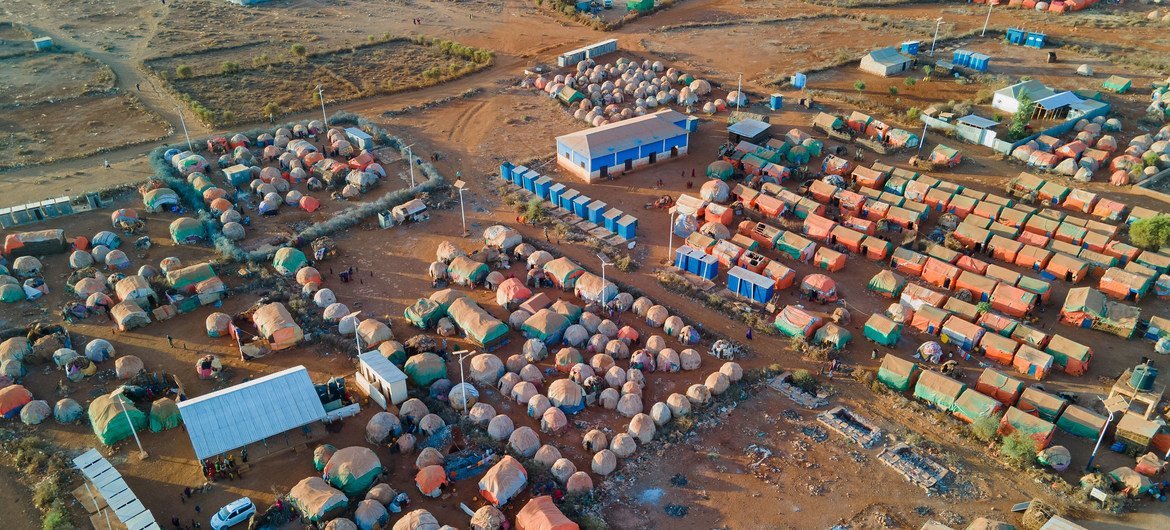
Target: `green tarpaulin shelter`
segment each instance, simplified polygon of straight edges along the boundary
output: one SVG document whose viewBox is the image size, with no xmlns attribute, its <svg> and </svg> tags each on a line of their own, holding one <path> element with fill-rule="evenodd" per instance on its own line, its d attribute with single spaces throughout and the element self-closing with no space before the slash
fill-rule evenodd
<svg viewBox="0 0 1170 530">
<path fill-rule="evenodd" d="M 884 358 L 877 374 L 877 379 L 891 389 L 900 392 L 904 392 L 910 389 L 914 382 L 915 377 L 919 369 L 916 363 L 898 357 L 892 354 L 887 354 Z"/>
<path fill-rule="evenodd" d="M 955 402 L 967 387 L 964 383 L 937 372 L 928 370 L 921 372 L 914 390 L 914 396 L 947 411 L 953 410 Z"/>
<path fill-rule="evenodd" d="M 408 358 L 403 369 L 404 373 L 409 376 L 412 382 L 421 387 L 425 388 L 438 379 L 446 378 L 447 374 L 446 364 L 441 357 L 434 353 L 426 352 Z"/>
<path fill-rule="evenodd" d="M 150 415 L 150 430 L 153 432 L 159 432 L 180 426 L 182 422 L 177 403 L 172 398 L 162 398 L 152 403 Z"/>
<path fill-rule="evenodd" d="M 306 265 L 308 260 L 303 252 L 298 249 L 289 247 L 285 247 L 277 250 L 274 256 L 272 264 L 275 269 L 281 274 L 285 276 L 290 276 L 296 273 L 302 267 Z"/>
<path fill-rule="evenodd" d="M 467 297 L 466 293 L 452 289 L 445 289 L 434 292 L 428 299 L 438 304 L 444 313 L 444 315 L 452 303 L 457 299 Z"/>
<path fill-rule="evenodd" d="M 207 236 L 206 232 L 202 223 L 193 218 L 187 217 L 180 217 L 172 222 L 169 228 L 171 236 L 174 242 L 180 244 L 191 244 L 206 240 Z"/>
<path fill-rule="evenodd" d="M 1023 390 L 1016 405 L 1020 409 L 1032 414 L 1035 414 L 1048 421 L 1056 421 L 1062 414 L 1068 405 L 1068 401 L 1056 395 L 1048 393 L 1035 387 L 1030 387 Z"/>
<path fill-rule="evenodd" d="M 324 476 L 331 485 L 350 497 L 362 495 L 371 488 L 379 478 L 382 472 L 382 467 L 379 459 L 372 449 L 360 445 L 338 449 L 325 465 Z"/>
<path fill-rule="evenodd" d="M 1002 404 L 989 396 L 983 394 L 972 388 L 967 388 L 955 402 L 952 413 L 957 417 L 969 423 L 972 423 L 981 419 L 992 417 L 1002 408 Z"/>
<path fill-rule="evenodd" d="M 868 289 L 878 293 L 889 298 L 897 298 L 906 283 L 906 279 L 890 270 L 886 269 L 881 271 L 871 278 L 868 284 Z"/>
<path fill-rule="evenodd" d="M 1066 432 L 1075 436 L 1092 439 L 1096 439 L 1100 434 L 1106 422 L 1105 418 L 1086 408 L 1075 405 L 1068 405 L 1057 420 L 1056 425 Z"/>
<path fill-rule="evenodd" d="M 503 342 L 506 337 L 508 330 L 507 325 L 489 314 L 469 298 L 459 298 L 453 302 L 448 309 L 447 313 L 458 328 L 462 330 L 469 340 L 484 348 L 490 348 Z"/>
<path fill-rule="evenodd" d="M 627 9 L 630 11 L 636 11 L 642 13 L 646 13 L 653 9 L 654 5 L 654 0 L 627 0 Z"/>
<path fill-rule="evenodd" d="M 188 292 L 194 289 L 197 284 L 217 276 L 210 263 L 200 263 L 202 264 L 193 265 L 180 269 L 167 272 L 166 275 L 167 282 L 177 291 Z"/>
<path fill-rule="evenodd" d="M 782 231 L 777 239 L 775 244 L 776 250 L 792 259 L 799 261 L 806 261 L 811 259 L 816 249 L 815 243 L 801 236 L 789 231 Z"/>
<path fill-rule="evenodd" d="M 892 346 L 896 344 L 901 335 L 901 325 L 888 318 L 883 315 L 875 313 L 869 318 L 864 327 L 864 336 L 869 339 L 879 344 L 887 346 Z"/>
<path fill-rule="evenodd" d="M 1115 75 L 1112 75 L 1104 81 L 1102 85 L 1104 89 L 1120 94 L 1126 93 L 1132 86 L 1132 80 L 1130 79 Z"/>
<path fill-rule="evenodd" d="M 1000 434 L 1005 435 L 1016 433 L 1020 433 L 1032 439 L 1036 444 L 1037 450 L 1046 448 L 1050 443 L 1056 427 L 1052 423 L 1027 413 L 1015 407 L 1009 407 L 1001 421 Z"/>
<path fill-rule="evenodd" d="M 734 174 L 734 165 L 722 160 L 718 160 L 708 165 L 706 172 L 707 177 L 715 178 L 726 181 L 732 178 Z"/>
<path fill-rule="evenodd" d="M 132 436 L 131 424 L 135 430 L 145 429 L 148 423 L 147 415 L 136 408 L 132 402 L 122 394 L 109 394 L 100 396 L 89 405 L 88 414 L 90 422 L 99 440 L 106 445 L 112 445 L 124 439 Z"/>
<path fill-rule="evenodd" d="M 449 274 L 452 280 L 457 284 L 467 286 L 473 286 L 482 283 L 489 273 L 489 269 L 487 265 L 464 256 L 457 256 L 451 262 L 448 267 Z"/>
<path fill-rule="evenodd" d="M 852 337 L 851 333 L 846 329 L 832 323 L 827 323 L 814 333 L 814 343 L 821 345 L 827 345 L 839 350 L 845 347 L 851 341 Z"/>
<path fill-rule="evenodd" d="M 569 320 L 564 316 L 548 308 L 544 308 L 524 321 L 521 327 L 524 337 L 537 339 L 547 344 L 553 344 L 559 341 L 570 324 Z"/>
<path fill-rule="evenodd" d="M 793 306 L 786 306 L 775 316 L 774 325 L 783 335 L 790 337 L 799 337 L 807 340 L 823 321 L 820 317 L 812 314 L 800 308 Z"/>
<path fill-rule="evenodd" d="M 552 260 L 544 264 L 542 268 L 547 277 L 557 286 L 565 290 L 571 290 L 575 285 L 576 279 L 585 272 L 582 268 L 567 258 L 561 257 Z"/>
<path fill-rule="evenodd" d="M 434 326 L 445 314 L 444 307 L 437 302 L 426 298 L 420 298 L 413 304 L 404 310 L 404 317 L 413 325 L 422 329 L 428 329 Z"/>
</svg>

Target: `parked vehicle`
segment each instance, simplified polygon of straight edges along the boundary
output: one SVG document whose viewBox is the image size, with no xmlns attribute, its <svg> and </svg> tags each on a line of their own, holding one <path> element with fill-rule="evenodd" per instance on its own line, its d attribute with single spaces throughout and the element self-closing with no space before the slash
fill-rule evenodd
<svg viewBox="0 0 1170 530">
<path fill-rule="evenodd" d="M 210 523 L 212 530 L 223 530 L 244 522 L 245 522 L 256 513 L 256 508 L 250 498 L 244 497 L 226 505 L 216 512 L 211 518 Z"/>
</svg>

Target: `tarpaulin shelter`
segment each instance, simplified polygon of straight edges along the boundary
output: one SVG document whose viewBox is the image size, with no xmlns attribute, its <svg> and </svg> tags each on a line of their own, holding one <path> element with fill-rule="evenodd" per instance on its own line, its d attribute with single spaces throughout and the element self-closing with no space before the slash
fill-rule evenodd
<svg viewBox="0 0 1170 530">
<path fill-rule="evenodd" d="M 120 330 L 124 331 L 149 324 L 150 320 L 149 316 L 142 308 L 132 301 L 125 301 L 117 304 L 110 308 L 110 314 L 111 318 L 118 326 Z"/>
<path fill-rule="evenodd" d="M 987 277 L 999 280 L 1002 284 L 1011 285 L 1016 285 L 1022 277 L 1020 273 L 1002 266 L 995 264 L 989 264 L 985 273 Z"/>
<path fill-rule="evenodd" d="M 432 300 L 425 298 L 420 298 L 413 304 L 407 307 L 404 311 L 404 317 L 413 325 L 422 329 L 428 329 L 435 325 L 446 314 L 443 306 Z"/>
<path fill-rule="evenodd" d="M 790 258 L 799 261 L 807 261 L 811 259 L 816 248 L 815 243 L 796 234 L 788 231 L 782 231 L 775 245 L 776 250 Z"/>
<path fill-rule="evenodd" d="M 894 346 L 900 337 L 901 333 L 901 325 L 888 318 L 883 315 L 875 313 L 867 320 L 864 326 L 864 336 L 869 339 L 879 344 L 887 346 Z"/>
<path fill-rule="evenodd" d="M 578 323 L 583 312 L 581 307 L 566 300 L 560 299 L 548 306 L 549 309 L 562 315 L 569 321 L 570 325 Z M 647 317 L 650 321 L 649 313 L 653 312 L 654 307 L 660 307 L 663 313 L 660 319 L 664 320 L 668 315 L 664 307 L 660 306 L 653 306 L 649 308 Z M 661 324 L 661 320 L 659 320 L 659 327 Z"/>
<path fill-rule="evenodd" d="M 1070 289 L 1060 312 L 1062 322 L 1079 327 L 1089 327 L 1106 316 L 1107 306 L 1107 300 L 1104 294 L 1094 289 L 1087 287 Z"/>
<path fill-rule="evenodd" d="M 272 263 L 277 272 L 285 276 L 292 276 L 302 267 L 307 265 L 308 261 L 306 256 L 301 250 L 290 247 L 282 247 L 275 252 Z"/>
<path fill-rule="evenodd" d="M 1098 289 L 1106 295 L 1119 300 L 1128 301 L 1138 300 L 1146 294 L 1153 282 L 1151 277 L 1145 276 L 1116 267 L 1110 267 L 1104 273 L 1099 282 Z"/>
<path fill-rule="evenodd" d="M 1033 377 L 1039 380 L 1043 379 L 1051 369 L 1053 362 L 1053 356 L 1040 350 L 1028 345 L 1021 345 L 1017 351 L 1012 364 L 1019 373 Z"/>
<path fill-rule="evenodd" d="M 1017 433 L 1021 433 L 1035 442 L 1037 451 L 1045 448 L 1050 444 L 1055 431 L 1055 425 L 1045 420 L 1029 414 L 1015 407 L 1009 407 L 1001 420 L 999 434 L 1006 435 Z"/>
<path fill-rule="evenodd" d="M 32 394 L 23 385 L 10 385 L 0 389 L 0 416 L 7 418 L 13 418 L 18 417 L 22 407 L 32 401 Z M 6 362 L 20 362 L 17 360 L 5 359 Z"/>
<path fill-rule="evenodd" d="M 1056 279 L 1062 279 L 1071 283 L 1078 283 L 1088 275 L 1088 263 L 1080 259 L 1058 252 L 1052 256 L 1044 271 Z"/>
<path fill-rule="evenodd" d="M 176 192 L 169 188 L 157 188 L 144 192 L 142 195 L 146 212 L 151 213 L 156 213 L 161 211 L 168 206 L 177 206 L 181 203 Z"/>
<path fill-rule="evenodd" d="M 558 287 L 566 291 L 572 289 L 575 285 L 577 278 L 584 274 L 585 270 L 566 257 L 560 257 L 546 263 L 542 267 L 547 277 Z"/>
<path fill-rule="evenodd" d="M 157 301 L 157 295 L 147 280 L 141 276 L 137 275 L 130 275 L 118 281 L 115 287 L 115 294 L 120 301 L 133 301 L 141 306 L 149 306 L 152 301 Z"/>
<path fill-rule="evenodd" d="M 917 277 L 922 275 L 928 257 L 904 247 L 898 247 L 893 252 L 891 259 L 891 267 L 896 270 L 905 274 Z"/>
<path fill-rule="evenodd" d="M 783 334 L 789 337 L 800 337 L 808 340 L 813 334 L 823 323 L 823 319 L 798 307 L 789 305 L 784 307 L 776 316 L 774 320 L 774 326 Z"/>
<path fill-rule="evenodd" d="M 469 340 L 484 348 L 491 348 L 503 342 L 506 338 L 508 329 L 507 325 L 489 314 L 469 298 L 459 298 L 452 302 L 447 312 L 454 322 L 463 332 Z"/>
<path fill-rule="evenodd" d="M 182 422 L 177 403 L 172 398 L 164 397 L 153 402 L 151 406 L 149 422 L 149 427 L 152 432 L 157 432 L 178 427 Z"/>
<path fill-rule="evenodd" d="M 534 497 L 517 513 L 515 521 L 516 530 L 578 530 L 579 526 L 564 515 L 554 502 L 551 496 L 544 496 Z"/>
<path fill-rule="evenodd" d="M 931 284 L 948 290 L 954 287 L 956 281 L 962 271 L 953 265 L 930 256 L 926 261 L 921 277 L 927 282 Z"/>
<path fill-rule="evenodd" d="M 578 277 L 573 290 L 577 297 L 588 302 L 596 302 L 604 304 L 614 299 L 618 293 L 618 288 L 614 283 L 591 273 L 585 272 Z"/>
<path fill-rule="evenodd" d="M 548 308 L 539 310 L 525 321 L 520 328 L 527 338 L 540 340 L 547 344 L 554 344 L 560 340 L 565 330 L 569 327 L 570 323 L 566 317 Z"/>
<path fill-rule="evenodd" d="M 429 387 L 431 383 L 439 379 L 446 378 L 447 374 L 446 365 L 442 358 L 436 354 L 429 352 L 425 352 L 420 354 L 414 355 L 408 358 L 403 367 L 403 372 L 410 377 L 415 384 L 421 387 Z"/>
<path fill-rule="evenodd" d="M 1000 282 L 994 289 L 990 297 L 991 307 L 1008 315 L 1023 318 L 1038 305 L 1039 296 L 1034 293 Z"/>
<path fill-rule="evenodd" d="M 372 318 L 368 318 L 363 320 L 356 326 L 355 331 L 359 343 L 364 347 L 374 348 L 383 342 L 393 339 L 393 335 L 389 326 L 382 322 Z"/>
<path fill-rule="evenodd" d="M 576 414 L 585 408 L 585 391 L 579 384 L 569 379 L 558 379 L 550 384 L 548 388 L 547 393 L 551 405 L 560 409 L 567 414 Z"/>
<path fill-rule="evenodd" d="M 88 416 L 95 433 L 100 441 L 107 446 L 112 445 L 133 435 L 131 429 L 138 430 L 146 429 L 148 422 L 147 415 L 140 410 L 123 394 L 108 394 L 100 396 L 92 401 L 88 408 Z"/>
<path fill-rule="evenodd" d="M 483 236 L 486 245 L 490 247 L 500 249 L 505 251 L 509 250 L 522 242 L 522 238 L 518 231 L 507 227 L 503 225 L 493 225 L 484 230 Z"/>
<path fill-rule="evenodd" d="M 896 391 L 904 392 L 910 389 L 914 384 L 916 375 L 919 369 L 917 364 L 911 361 L 906 360 L 891 354 L 886 354 L 878 371 L 877 375 L 877 379 L 890 388 Z"/>
<path fill-rule="evenodd" d="M 957 278 L 953 286 L 956 292 L 967 291 L 971 293 L 972 297 L 971 299 L 977 302 L 989 301 L 995 288 L 999 283 L 998 281 L 969 271 L 962 271 Z"/>
<path fill-rule="evenodd" d="M 202 223 L 193 218 L 187 217 L 180 217 L 172 222 L 169 227 L 171 237 L 176 244 L 193 244 L 207 240 L 207 235 Z"/>
<path fill-rule="evenodd" d="M 1082 406 L 1067 404 L 1059 414 L 1056 420 L 1056 425 L 1066 432 L 1074 436 L 1092 439 L 1098 438 L 1105 427 L 1108 419 Z M 1068 403 L 1061 399 L 1060 403 Z M 1041 409 L 1042 416 L 1051 416 L 1044 415 Z"/>
<path fill-rule="evenodd" d="M 1010 365 L 1014 359 L 1015 353 L 1019 347 L 1019 343 L 1012 339 L 998 334 L 993 333 L 991 334 L 985 334 L 981 339 L 979 345 L 985 357 L 990 360 L 1003 365 Z"/>
<path fill-rule="evenodd" d="M 955 402 L 952 413 L 965 422 L 970 423 L 986 418 L 994 417 L 999 411 L 1003 409 L 1004 405 L 991 397 L 972 388 L 967 388 Z"/>
<path fill-rule="evenodd" d="M 1045 349 L 1046 353 L 1052 355 L 1054 364 L 1063 368 L 1065 372 L 1074 375 L 1082 375 L 1087 372 L 1093 353 L 1091 348 L 1058 334 L 1054 334 Z"/>
<path fill-rule="evenodd" d="M 916 284 L 907 284 L 903 289 L 899 298 L 900 302 L 909 306 L 917 312 L 926 307 L 941 308 L 944 304 L 948 296 L 944 294 L 933 291 L 923 286 Z"/>
<path fill-rule="evenodd" d="M 1014 263 L 1019 251 L 1023 248 L 1024 244 L 1018 241 L 998 235 L 993 235 L 987 246 L 991 253 L 992 257 L 1000 261 L 1008 263 Z"/>
<path fill-rule="evenodd" d="M 1005 405 L 1015 405 L 1024 389 L 1023 382 L 1017 379 L 1008 376 L 999 371 L 992 368 L 986 368 L 981 374 L 976 383 L 975 389 Z"/>
<path fill-rule="evenodd" d="M 939 144 L 930 152 L 929 159 L 933 164 L 951 167 L 958 165 L 961 161 L 961 153 L 957 150 L 941 144 Z"/>
<path fill-rule="evenodd" d="M 1016 286 L 1022 290 L 1036 294 L 1038 296 L 1040 303 L 1047 303 L 1050 299 L 1052 291 L 1052 284 L 1036 278 L 1028 277 L 1021 277 L 1017 283 Z"/>
<path fill-rule="evenodd" d="M 296 322 L 283 303 L 274 302 L 259 307 L 252 315 L 252 320 L 262 338 L 268 342 L 269 348 L 275 351 L 284 349 L 294 346 L 304 338 L 303 330 Z"/>
<path fill-rule="evenodd" d="M 486 501 L 496 506 L 502 506 L 521 492 L 527 484 L 527 473 L 524 467 L 514 458 L 510 455 L 506 455 L 486 472 L 478 484 L 480 493 Z"/>
<path fill-rule="evenodd" d="M 814 334 L 813 343 L 820 345 L 826 345 L 838 350 L 842 349 L 851 341 L 852 337 L 851 333 L 844 328 L 830 322 L 818 329 Z"/>
<path fill-rule="evenodd" d="M 947 343 L 953 344 L 963 350 L 969 351 L 973 350 L 985 333 L 985 330 L 977 325 L 963 319 L 957 315 L 952 315 L 945 320 L 941 329 L 941 336 L 943 341 Z"/>
<path fill-rule="evenodd" d="M 941 409 L 948 411 L 953 410 L 955 402 L 967 387 L 964 383 L 935 371 L 926 370 L 921 372 L 914 389 L 914 396 L 928 402 Z"/>
<path fill-rule="evenodd" d="M 869 280 L 868 285 L 868 289 L 888 298 L 897 300 L 906 284 L 906 279 L 891 270 L 883 269 Z"/>
<path fill-rule="evenodd" d="M 364 495 L 374 484 L 379 478 L 382 473 L 382 466 L 378 457 L 372 449 L 362 446 L 353 446 L 340 449 L 328 460 L 322 474 L 331 485 L 350 497 Z"/>
<path fill-rule="evenodd" d="M 1053 255 L 1052 251 L 1027 244 L 1025 244 L 1016 255 L 1014 262 L 1017 265 L 1037 271 L 1044 270 Z"/>
<path fill-rule="evenodd" d="M 804 220 L 803 227 L 803 231 L 809 238 L 820 241 L 824 241 L 828 240 L 833 230 L 837 225 L 835 222 L 818 215 L 809 215 Z"/>
<path fill-rule="evenodd" d="M 825 247 L 819 247 L 814 254 L 813 261 L 814 265 L 820 268 L 833 272 L 842 270 L 846 264 L 846 258 L 844 254 Z"/>
<path fill-rule="evenodd" d="M 1036 387 L 1028 387 L 1023 390 L 1015 406 L 1025 412 L 1039 417 L 1048 421 L 1055 421 L 1060 427 L 1060 422 L 1056 419 L 1062 416 L 1069 404 L 1067 400 L 1056 395 L 1048 393 Z M 1101 424 L 1104 425 L 1104 418 L 1101 418 Z M 1073 417 L 1077 416 L 1074 411 Z"/>
<path fill-rule="evenodd" d="M 490 271 L 487 265 L 481 262 L 477 261 L 465 256 L 456 256 L 449 264 L 448 271 L 451 279 L 457 284 L 467 286 L 472 286 L 480 284 L 486 278 Z"/>
<path fill-rule="evenodd" d="M 851 173 L 851 177 L 853 182 L 863 187 L 874 189 L 881 189 L 886 177 L 886 173 L 869 168 L 858 166 Z"/>
<path fill-rule="evenodd" d="M 515 304 L 518 304 L 529 298 L 532 294 L 531 290 L 520 280 L 516 278 L 509 278 L 501 283 L 496 292 L 496 303 L 504 307 L 510 307 Z"/>
<path fill-rule="evenodd" d="M 819 300 L 826 302 L 832 302 L 837 300 L 836 282 L 824 274 L 810 274 L 802 279 L 800 288 L 802 293 L 814 293 Z"/>
<path fill-rule="evenodd" d="M 311 522 L 320 522 L 330 518 L 339 513 L 347 507 L 348 500 L 345 494 L 329 485 L 326 481 L 319 477 L 314 476 L 302 480 L 291 489 L 288 496 L 290 502 L 301 514 L 304 519 Z"/>
</svg>

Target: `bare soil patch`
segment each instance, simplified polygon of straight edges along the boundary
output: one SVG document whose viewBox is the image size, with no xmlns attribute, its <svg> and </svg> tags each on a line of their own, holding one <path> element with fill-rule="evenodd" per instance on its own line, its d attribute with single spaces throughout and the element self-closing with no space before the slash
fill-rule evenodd
<svg viewBox="0 0 1170 530">
<path fill-rule="evenodd" d="M 0 58 L 4 58 L 29 53 L 34 51 L 34 47 L 31 41 L 32 35 L 28 30 L 22 27 L 11 23 L 0 23 Z"/>
<path fill-rule="evenodd" d="M 156 140 L 169 134 L 170 128 L 155 116 L 144 109 L 131 96 L 83 96 L 60 103 L 48 103 L 4 110 L 6 118 L 0 122 L 0 169 L 44 163 L 87 155 L 118 147 Z"/>
<path fill-rule="evenodd" d="M 108 66 L 80 54 L 72 53 L 37 53 L 0 59 L 0 70 L 6 73 L 0 80 L 0 107 L 15 105 L 30 105 L 74 98 L 84 94 L 103 93 L 113 88 L 116 76 Z"/>
</svg>

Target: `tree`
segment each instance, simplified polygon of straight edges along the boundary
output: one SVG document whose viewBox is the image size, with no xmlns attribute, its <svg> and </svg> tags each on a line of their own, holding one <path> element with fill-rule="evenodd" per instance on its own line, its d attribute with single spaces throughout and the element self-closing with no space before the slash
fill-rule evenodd
<svg viewBox="0 0 1170 530">
<path fill-rule="evenodd" d="M 1129 231 L 1131 242 L 1136 247 L 1153 250 L 1165 246 L 1170 240 L 1170 216 L 1164 215 L 1158 215 L 1153 217 L 1136 221 L 1131 224 Z"/>
<path fill-rule="evenodd" d="M 854 88 L 860 93 L 865 90 L 866 86 L 866 85 L 865 81 L 857 80 L 853 85 Z"/>
<path fill-rule="evenodd" d="M 303 44 L 297 43 L 291 46 L 291 51 L 295 56 L 303 58 L 307 52 L 306 48 Z"/>
<path fill-rule="evenodd" d="M 888 87 L 888 89 L 889 93 L 894 96 L 897 96 L 899 92 L 898 88 L 892 85 Z"/>
<path fill-rule="evenodd" d="M 932 65 L 925 65 L 924 67 L 923 65 L 924 80 L 929 80 L 932 74 L 934 69 Z"/>
<path fill-rule="evenodd" d="M 179 65 L 176 69 L 176 74 L 179 78 L 183 79 L 190 78 L 193 74 L 193 70 L 191 66 L 183 64 L 185 65 Z"/>
<path fill-rule="evenodd" d="M 1014 139 L 1019 139 L 1027 136 L 1027 128 L 1030 122 L 1036 105 L 1026 91 L 1022 91 L 1017 99 L 1018 105 L 1017 111 L 1013 114 L 1009 128 L 1009 138 Z"/>
<path fill-rule="evenodd" d="M 275 102 L 269 102 L 262 108 L 263 115 L 271 119 L 275 117 L 280 111 L 279 105 Z"/>
<path fill-rule="evenodd" d="M 1000 421 L 1000 416 L 987 416 L 978 419 L 971 424 L 970 428 L 975 438 L 982 442 L 987 443 L 995 441 L 998 437 L 997 433 Z"/>
</svg>

